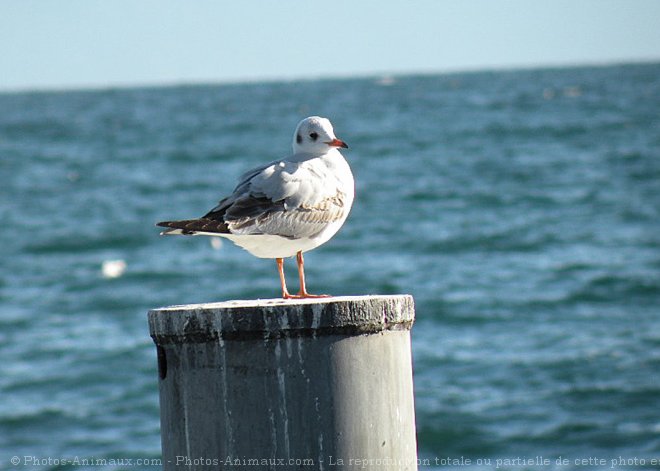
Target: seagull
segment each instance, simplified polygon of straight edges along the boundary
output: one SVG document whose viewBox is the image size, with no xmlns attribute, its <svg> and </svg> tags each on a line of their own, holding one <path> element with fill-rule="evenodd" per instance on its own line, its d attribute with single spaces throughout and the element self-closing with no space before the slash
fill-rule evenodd
<svg viewBox="0 0 660 471">
<path fill-rule="evenodd" d="M 275 259 L 278 267 L 283 299 L 328 297 L 326 295 L 314 295 L 307 292 L 305 282 L 303 253 L 316 248 L 328 241 L 342 226 L 348 217 L 354 198 L 354 180 L 350 167 L 338 149 L 348 147 L 344 142 L 336 137 L 332 125 L 328 119 L 312 115 L 304 119 L 298 124 L 293 137 L 293 155 L 259 166 L 243 174 L 233 192 L 222 200 L 202 218 L 159 222 L 158 226 L 169 228 L 160 235 L 197 235 L 218 236 L 228 239 L 256 257 Z M 296 295 L 290 294 L 287 289 L 284 272 L 284 258 L 296 256 L 299 277 L 300 289 Z"/>
</svg>

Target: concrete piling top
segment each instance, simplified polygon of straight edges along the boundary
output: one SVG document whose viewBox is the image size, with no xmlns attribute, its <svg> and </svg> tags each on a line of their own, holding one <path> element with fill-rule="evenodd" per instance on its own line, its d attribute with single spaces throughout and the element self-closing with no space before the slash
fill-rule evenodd
<svg viewBox="0 0 660 471">
<path fill-rule="evenodd" d="M 230 340 L 257 338 L 261 339 L 291 337 L 333 335 L 355 335 L 392 330 L 409 330 L 414 320 L 414 303 L 411 295 L 370 295 L 366 296 L 349 296 L 292 300 L 279 299 L 230 301 L 214 303 L 171 306 L 151 310 L 148 314 L 150 333 L 157 345 L 169 344 L 214 342 L 219 339 Z"/>
</svg>

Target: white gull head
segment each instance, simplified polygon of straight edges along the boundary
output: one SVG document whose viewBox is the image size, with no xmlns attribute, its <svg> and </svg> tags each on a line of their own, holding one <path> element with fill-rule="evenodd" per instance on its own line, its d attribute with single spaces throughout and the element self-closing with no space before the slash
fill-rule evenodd
<svg viewBox="0 0 660 471">
<path fill-rule="evenodd" d="M 294 154 L 326 154 L 330 149 L 340 147 L 345 148 L 349 147 L 345 143 L 337 138 L 334 133 L 333 127 L 328 119 L 316 116 L 312 116 L 304 119 L 299 123 L 293 137 L 293 150 Z"/>
</svg>

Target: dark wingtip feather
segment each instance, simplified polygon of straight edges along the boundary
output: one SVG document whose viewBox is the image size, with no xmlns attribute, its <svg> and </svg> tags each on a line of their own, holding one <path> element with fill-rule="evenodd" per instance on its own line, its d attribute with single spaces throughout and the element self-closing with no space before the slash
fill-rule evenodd
<svg viewBox="0 0 660 471">
<path fill-rule="evenodd" d="M 184 234 L 191 234 L 195 232 L 227 233 L 229 233 L 229 229 L 227 225 L 224 221 L 207 218 L 199 218 L 199 219 L 168 221 L 159 222 L 156 225 L 160 227 L 165 227 L 173 229 L 181 229 Z"/>
</svg>

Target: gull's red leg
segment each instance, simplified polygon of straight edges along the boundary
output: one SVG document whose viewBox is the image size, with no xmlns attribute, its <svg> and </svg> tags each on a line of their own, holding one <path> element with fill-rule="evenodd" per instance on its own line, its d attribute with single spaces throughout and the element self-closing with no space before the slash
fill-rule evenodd
<svg viewBox="0 0 660 471">
<path fill-rule="evenodd" d="M 283 258 L 276 258 L 281 285 L 282 291 L 282 295 L 283 299 L 289 299 L 295 296 L 290 295 L 287 289 L 286 284 L 284 272 L 284 263 Z"/>
<path fill-rule="evenodd" d="M 300 290 L 296 297 L 303 298 L 316 298 L 329 297 L 329 295 L 315 295 L 309 294 L 306 290 L 304 270 L 304 263 L 303 254 L 301 250 L 296 254 L 298 268 L 300 285 Z"/>
</svg>

